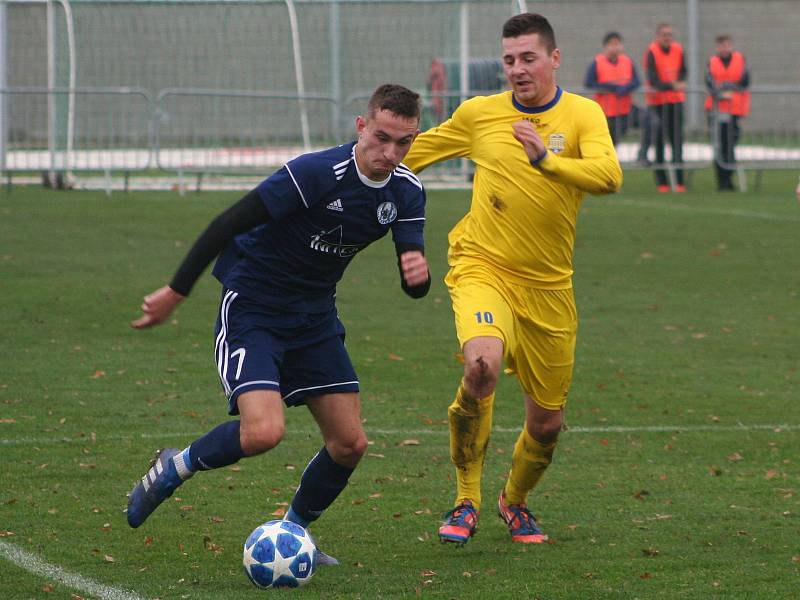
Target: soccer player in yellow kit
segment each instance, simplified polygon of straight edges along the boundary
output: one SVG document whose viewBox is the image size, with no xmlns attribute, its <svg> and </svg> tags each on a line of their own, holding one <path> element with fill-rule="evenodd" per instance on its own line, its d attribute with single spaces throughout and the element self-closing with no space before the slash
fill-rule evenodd
<svg viewBox="0 0 800 600">
<path fill-rule="evenodd" d="M 439 532 L 440 540 L 464 544 L 475 534 L 481 503 L 480 479 L 491 427 L 494 392 L 503 363 L 516 373 L 524 393 L 526 422 L 514 447 L 510 472 L 497 506 L 515 542 L 540 543 L 547 539 L 527 506 L 527 497 L 550 463 L 563 422 L 563 411 L 572 377 L 577 321 L 571 278 L 577 213 L 584 193 L 603 194 L 616 192 L 621 186 L 622 174 L 602 109 L 596 102 L 561 90 L 554 80 L 561 58 L 550 23 L 542 15 L 526 13 L 511 18 L 503 25 L 502 44 L 504 71 L 512 90 L 463 102 L 446 122 L 419 135 L 404 163 L 417 173 L 434 162 L 466 156 L 476 164 L 470 212 L 449 232 L 449 272 L 445 280 L 451 296 L 458 339 L 464 353 L 464 375 L 449 411 L 451 458 L 456 468 L 457 490 L 454 508 L 447 513 Z"/>
</svg>

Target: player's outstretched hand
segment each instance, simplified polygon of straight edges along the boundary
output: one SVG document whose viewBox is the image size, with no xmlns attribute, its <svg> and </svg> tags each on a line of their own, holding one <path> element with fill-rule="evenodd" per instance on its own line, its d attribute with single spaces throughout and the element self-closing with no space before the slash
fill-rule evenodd
<svg viewBox="0 0 800 600">
<path fill-rule="evenodd" d="M 168 286 L 165 286 L 144 297 L 144 301 L 141 307 L 143 314 L 140 318 L 131 323 L 132 327 L 138 329 L 144 329 L 158 324 L 166 320 L 171 314 L 175 308 L 185 297 Z"/>
<path fill-rule="evenodd" d="M 429 278 L 428 269 L 428 264 L 424 255 L 419 251 L 409 251 L 403 253 L 400 258 L 403 278 L 408 286 L 413 287 L 424 283 Z"/>
</svg>

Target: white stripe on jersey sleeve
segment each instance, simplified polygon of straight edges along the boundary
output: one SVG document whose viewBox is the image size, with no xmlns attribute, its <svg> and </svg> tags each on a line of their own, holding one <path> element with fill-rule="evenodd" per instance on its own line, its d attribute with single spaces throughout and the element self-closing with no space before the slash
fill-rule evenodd
<svg viewBox="0 0 800 600">
<path fill-rule="evenodd" d="M 396 223 L 397 222 L 402 222 L 421 221 L 425 221 L 426 219 L 425 217 L 421 217 L 419 218 L 397 219 Z"/>
<path fill-rule="evenodd" d="M 412 180 L 419 188 L 423 187 L 420 180 L 407 166 L 402 163 L 394 170 L 400 174 L 404 174 L 408 176 L 410 180 Z"/>
<path fill-rule="evenodd" d="M 412 182 L 413 184 L 421 190 L 424 188 L 418 178 L 411 173 L 407 172 L 400 171 L 399 167 L 393 172 L 396 176 L 405 178 Z"/>
<path fill-rule="evenodd" d="M 287 163 L 285 166 L 288 172 L 300 195 L 301 200 L 306 208 L 308 208 L 308 205 L 301 189 L 290 169 Z"/>
<path fill-rule="evenodd" d="M 341 180 L 344 176 L 351 160 L 352 160 L 352 156 L 346 160 L 339 163 L 333 166 L 334 173 L 336 177 L 337 181 Z"/>
</svg>

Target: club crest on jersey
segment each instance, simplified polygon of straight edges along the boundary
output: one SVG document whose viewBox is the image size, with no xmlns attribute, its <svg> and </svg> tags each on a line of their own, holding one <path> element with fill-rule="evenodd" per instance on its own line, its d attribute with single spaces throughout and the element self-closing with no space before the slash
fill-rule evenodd
<svg viewBox="0 0 800 600">
<path fill-rule="evenodd" d="M 389 224 L 395 220 L 397 216 L 397 208 L 395 204 L 391 202 L 382 202 L 377 209 L 377 218 L 379 223 L 383 225 Z"/>
<path fill-rule="evenodd" d="M 554 133 L 549 136 L 548 145 L 548 149 L 554 153 L 558 154 L 565 150 L 566 142 L 566 135 L 562 133 Z"/>
</svg>

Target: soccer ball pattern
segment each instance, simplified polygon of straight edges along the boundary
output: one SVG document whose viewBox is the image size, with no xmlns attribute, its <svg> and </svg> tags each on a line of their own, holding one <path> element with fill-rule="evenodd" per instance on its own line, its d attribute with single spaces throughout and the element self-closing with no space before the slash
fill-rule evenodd
<svg viewBox="0 0 800 600">
<path fill-rule="evenodd" d="M 315 567 L 315 545 L 308 532 L 302 527 L 290 521 L 273 520 L 261 525 L 254 530 L 244 544 L 243 563 L 245 573 L 253 584 L 262 589 L 285 587 L 298 587 L 306 584 L 312 578 Z"/>
</svg>

